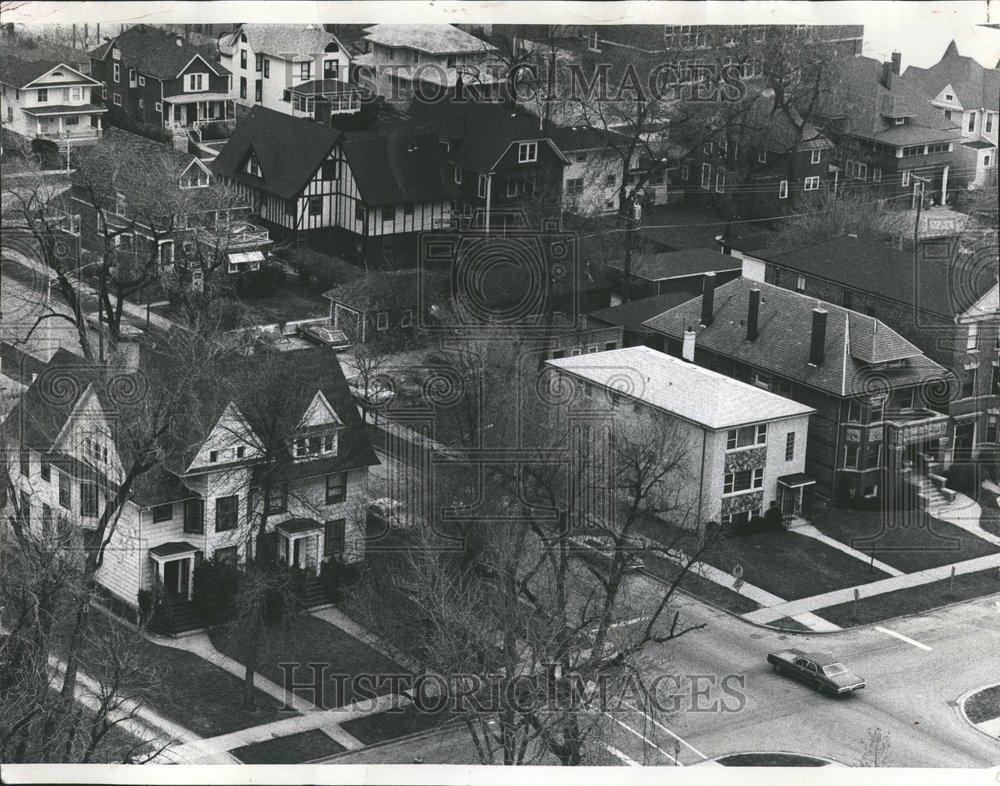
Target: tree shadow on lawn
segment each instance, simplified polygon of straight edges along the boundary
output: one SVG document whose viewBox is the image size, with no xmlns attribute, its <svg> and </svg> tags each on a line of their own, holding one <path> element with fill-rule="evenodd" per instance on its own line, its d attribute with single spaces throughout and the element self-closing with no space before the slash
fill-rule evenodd
<svg viewBox="0 0 1000 786">
<path fill-rule="evenodd" d="M 217 666 L 190 652 L 154 644 L 132 629 L 129 635 L 143 662 L 151 668 L 145 704 L 168 719 L 202 737 L 207 738 L 294 716 L 297 712 L 279 712 L 280 703 L 262 691 L 256 690 L 257 712 L 241 709 L 243 685 L 240 679 Z M 105 626 L 120 625 L 95 609 L 91 613 L 94 627 L 92 636 L 100 636 Z"/>
<path fill-rule="evenodd" d="M 295 694 L 327 709 L 344 706 L 356 701 L 371 700 L 399 689 L 391 679 L 395 674 L 406 678 L 410 675 L 403 667 L 342 630 L 314 616 L 306 614 L 295 618 L 289 623 L 275 625 L 262 643 L 258 672 L 279 686 L 285 685 L 287 674 Z M 210 630 L 211 641 L 219 651 L 242 663 L 244 656 L 239 633 L 221 628 Z M 314 687 L 322 669 L 322 696 L 317 696 Z"/>
<path fill-rule="evenodd" d="M 922 510 L 890 512 L 839 509 L 830 505 L 813 518 L 812 524 L 824 534 L 852 547 L 905 573 L 910 573 L 998 553 L 1000 549 L 972 533 L 943 520 L 932 517 Z"/>
</svg>

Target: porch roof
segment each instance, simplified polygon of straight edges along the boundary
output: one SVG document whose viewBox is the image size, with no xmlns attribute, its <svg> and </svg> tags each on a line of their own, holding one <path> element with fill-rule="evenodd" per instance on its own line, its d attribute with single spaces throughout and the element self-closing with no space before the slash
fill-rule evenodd
<svg viewBox="0 0 1000 786">
<path fill-rule="evenodd" d="M 777 479 L 777 483 L 782 486 L 789 488 L 796 488 L 815 484 L 817 480 L 805 473 L 795 473 L 787 475 L 781 476 Z"/>
<path fill-rule="evenodd" d="M 26 107 L 22 110 L 27 114 L 35 116 L 62 115 L 89 115 L 106 113 L 109 109 L 97 105 L 89 104 L 84 106 L 76 105 L 54 105 L 42 107 L 37 106 L 33 107 Z"/>
<path fill-rule="evenodd" d="M 194 104 L 206 101 L 216 101 L 233 100 L 229 93 L 221 92 L 204 92 L 200 93 L 180 94 L 172 96 L 164 96 L 163 102 L 174 104 Z"/>
<path fill-rule="evenodd" d="M 287 535 L 297 535 L 320 530 L 322 526 L 319 522 L 313 519 L 301 517 L 303 518 L 290 518 L 276 525 L 276 529 Z"/>
<path fill-rule="evenodd" d="M 185 542 L 168 542 L 149 549 L 149 553 L 152 558 L 156 560 L 166 560 L 175 557 L 193 554 L 197 552 L 197 548 L 189 543 Z"/>
</svg>

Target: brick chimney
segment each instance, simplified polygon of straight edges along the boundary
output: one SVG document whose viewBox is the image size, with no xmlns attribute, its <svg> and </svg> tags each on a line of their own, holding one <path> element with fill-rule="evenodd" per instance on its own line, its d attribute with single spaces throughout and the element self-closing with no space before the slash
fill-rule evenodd
<svg viewBox="0 0 1000 786">
<path fill-rule="evenodd" d="M 901 69 L 901 52 L 892 52 L 891 56 L 892 72 L 895 75 L 900 75 Z"/>
<path fill-rule="evenodd" d="M 809 364 L 813 366 L 818 366 L 822 364 L 825 356 L 824 353 L 828 312 L 824 309 L 814 308 L 812 312 L 812 321 L 809 360 Z"/>
<path fill-rule="evenodd" d="M 682 349 L 682 359 L 693 363 L 694 359 L 696 339 L 696 331 L 691 327 L 686 327 L 684 335 Z"/>
<path fill-rule="evenodd" d="M 880 82 L 883 87 L 887 89 L 891 89 L 892 85 L 893 64 L 890 62 L 882 62 L 882 72 Z"/>
<path fill-rule="evenodd" d="M 751 289 L 749 295 L 747 322 L 747 330 L 746 334 L 747 340 L 752 341 L 758 337 L 759 333 L 759 317 L 761 294 L 760 289 Z"/>
<path fill-rule="evenodd" d="M 704 274 L 703 283 L 702 306 L 700 324 L 706 327 L 712 324 L 713 319 L 715 283 L 716 276 L 714 272 L 709 272 Z"/>
</svg>

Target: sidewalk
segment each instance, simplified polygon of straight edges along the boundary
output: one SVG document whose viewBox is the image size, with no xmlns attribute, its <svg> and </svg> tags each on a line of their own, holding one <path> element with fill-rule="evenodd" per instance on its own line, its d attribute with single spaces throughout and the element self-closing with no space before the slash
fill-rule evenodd
<svg viewBox="0 0 1000 786">
<path fill-rule="evenodd" d="M 15 249 L 5 247 L 4 252 L 6 258 L 42 276 L 49 277 L 54 275 L 50 269 L 38 262 L 29 258 Z M 125 300 L 122 305 L 122 311 L 141 323 L 145 323 L 147 316 L 146 308 Z M 149 323 L 161 330 L 165 331 L 177 327 L 175 323 L 154 312 L 149 311 Z M 97 298 L 96 290 L 84 281 L 76 279 L 74 284 L 83 297 Z"/>
<path fill-rule="evenodd" d="M 819 541 L 880 570 L 892 576 L 904 576 L 904 572 L 871 557 L 856 549 L 824 534 L 814 526 L 807 524 L 801 524 L 792 527 L 792 531 L 801 534 Z"/>
<path fill-rule="evenodd" d="M 955 500 L 947 506 L 935 511 L 934 516 L 964 530 L 969 533 L 996 546 L 1000 547 L 1000 538 L 984 530 L 980 525 L 982 514 L 982 509 L 978 502 L 963 494 L 955 491 Z"/>
<path fill-rule="evenodd" d="M 757 610 L 742 615 L 746 620 L 761 624 L 767 624 L 782 617 L 798 615 L 854 600 L 855 588 L 859 593 L 859 597 L 864 598 L 882 594 L 905 588 L 919 586 L 949 578 L 953 566 L 957 575 L 993 568 L 1000 568 L 1000 554 L 993 554 L 973 559 L 881 580 L 858 586 L 830 592 Z"/>
</svg>

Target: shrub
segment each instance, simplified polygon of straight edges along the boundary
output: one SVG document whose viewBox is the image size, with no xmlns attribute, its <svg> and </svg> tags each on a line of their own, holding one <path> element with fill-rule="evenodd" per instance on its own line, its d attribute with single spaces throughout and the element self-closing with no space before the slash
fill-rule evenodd
<svg viewBox="0 0 1000 786">
<path fill-rule="evenodd" d="M 340 558 L 334 557 L 322 565 L 320 577 L 326 591 L 331 597 L 334 602 L 339 604 L 347 598 L 347 590 L 361 578 L 361 566 L 356 563 L 346 563 Z"/>
<path fill-rule="evenodd" d="M 948 488 L 971 497 L 976 497 L 977 481 L 977 470 L 976 465 L 962 462 L 956 462 L 947 470 L 946 477 L 946 484 Z"/>
<path fill-rule="evenodd" d="M 284 269 L 278 264 L 274 262 L 265 262 L 259 270 L 236 274 L 234 278 L 234 289 L 241 295 L 255 297 L 269 294 L 282 285 L 285 276 Z"/>
<path fill-rule="evenodd" d="M 304 284 L 324 291 L 358 278 L 364 274 L 362 270 L 355 266 L 336 257 L 325 255 L 307 247 L 298 247 L 286 252 L 286 260 L 288 264 L 297 273 Z"/>
<path fill-rule="evenodd" d="M 153 590 L 145 589 L 139 589 L 137 599 L 139 610 L 139 622 L 154 632 L 168 633 L 172 630 L 176 622 L 175 613 L 171 607 L 163 602 L 162 591 L 157 588 Z"/>
<path fill-rule="evenodd" d="M 227 622 L 232 615 L 235 598 L 239 588 L 241 569 L 234 563 L 213 558 L 212 560 L 204 561 L 195 569 L 194 579 L 193 602 L 208 623 L 213 625 Z"/>
</svg>

